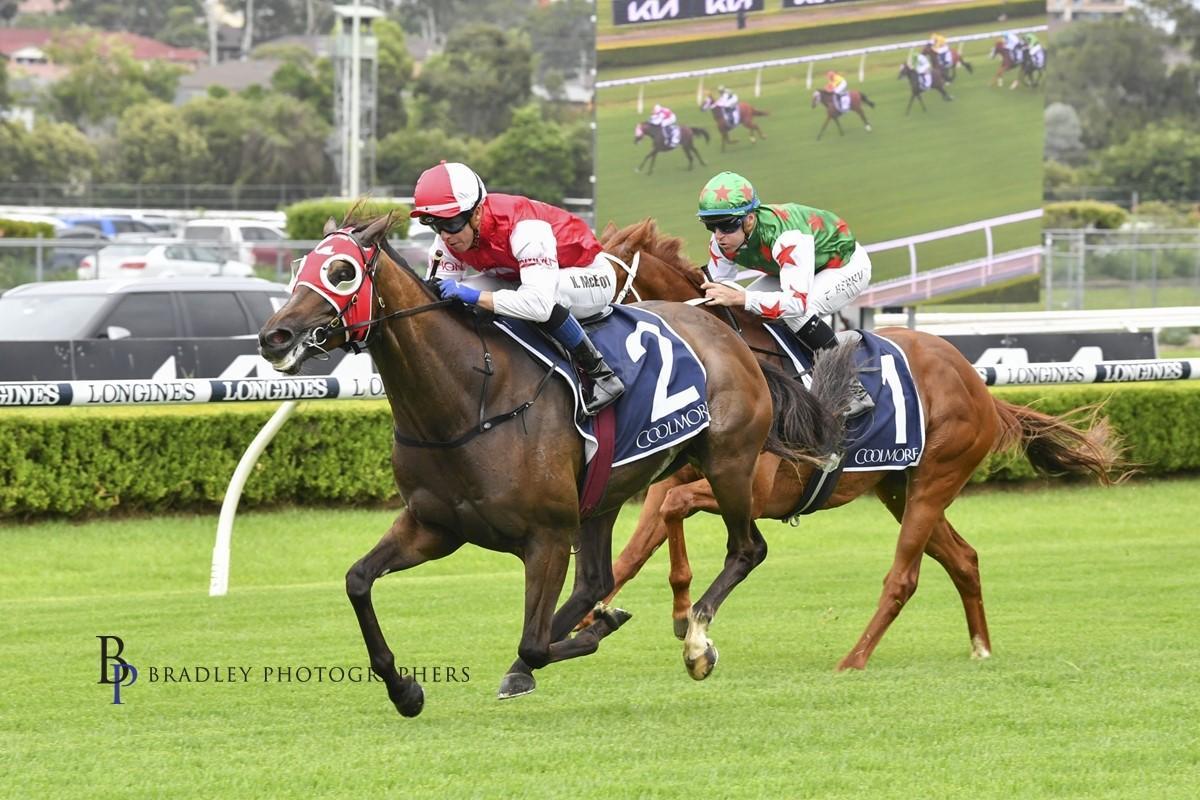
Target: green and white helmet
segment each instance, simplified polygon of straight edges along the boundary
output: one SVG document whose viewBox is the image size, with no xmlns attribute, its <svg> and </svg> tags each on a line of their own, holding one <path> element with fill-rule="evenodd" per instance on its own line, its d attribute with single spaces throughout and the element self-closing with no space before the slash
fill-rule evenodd
<svg viewBox="0 0 1200 800">
<path fill-rule="evenodd" d="M 718 174 L 709 180 L 700 192 L 698 207 L 698 218 L 703 219 L 744 216 L 758 207 L 760 202 L 756 192 L 752 185 L 747 179 L 736 173 L 726 171 Z"/>
</svg>

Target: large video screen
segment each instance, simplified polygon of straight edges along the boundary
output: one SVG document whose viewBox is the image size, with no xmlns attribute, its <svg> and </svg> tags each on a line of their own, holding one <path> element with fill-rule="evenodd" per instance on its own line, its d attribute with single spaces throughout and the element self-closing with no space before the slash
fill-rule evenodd
<svg viewBox="0 0 1200 800">
<path fill-rule="evenodd" d="M 1044 71 L 1007 70 L 999 43 L 1012 35 L 1044 37 L 1045 15 L 1037 3 L 957 4 L 915 2 L 901 14 L 894 5 L 843 3 L 801 7 L 774 2 L 740 29 L 732 18 L 641 25 L 631 36 L 629 26 L 608 25 L 603 2 L 598 15 L 596 226 L 624 226 L 651 216 L 663 232 L 684 238 L 687 254 L 697 263 L 705 262 L 709 236 L 696 219 L 697 194 L 708 179 L 721 170 L 735 171 L 752 181 L 764 203 L 794 202 L 836 212 L 872 252 L 874 285 L 953 266 L 995 286 L 1022 282 L 1034 293 L 1041 225 Z M 928 56 L 950 59 L 942 71 L 931 69 L 930 84 L 910 82 L 903 66 L 917 66 L 934 33 L 945 37 L 945 46 Z M 846 79 L 849 105 L 842 109 L 822 93 L 831 70 Z M 950 280 L 934 288 L 930 301 L 985 295 Z M 656 106 L 671 109 L 679 126 L 678 136 L 650 123 Z M 723 89 L 737 97 L 735 118 L 717 105 Z"/>
</svg>

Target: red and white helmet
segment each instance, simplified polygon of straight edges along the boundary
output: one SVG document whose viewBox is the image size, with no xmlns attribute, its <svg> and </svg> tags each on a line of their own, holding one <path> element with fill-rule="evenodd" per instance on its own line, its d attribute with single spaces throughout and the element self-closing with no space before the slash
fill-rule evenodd
<svg viewBox="0 0 1200 800">
<path fill-rule="evenodd" d="M 417 182 L 414 191 L 414 209 L 409 216 L 416 217 L 425 215 L 446 218 L 452 217 L 473 210 L 487 195 L 483 182 L 473 170 L 461 163 L 444 161 L 423 172 Z"/>
</svg>

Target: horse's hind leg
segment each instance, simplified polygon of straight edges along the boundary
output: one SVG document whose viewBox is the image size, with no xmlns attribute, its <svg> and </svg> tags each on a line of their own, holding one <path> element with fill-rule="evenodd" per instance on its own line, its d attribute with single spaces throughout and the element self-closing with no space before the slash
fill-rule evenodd
<svg viewBox="0 0 1200 800">
<path fill-rule="evenodd" d="M 863 111 L 860 108 L 857 112 L 860 117 L 864 121 L 865 130 L 871 133 L 872 129 L 868 119 Z"/>
<path fill-rule="evenodd" d="M 955 530 L 943 514 L 934 526 L 924 553 L 939 562 L 947 572 L 959 593 L 966 619 L 974 658 L 987 658 L 990 654 L 990 642 L 983 605 L 977 553 Z M 905 473 L 893 473 L 877 485 L 876 493 L 898 522 L 902 522 L 905 508 Z"/>
<path fill-rule="evenodd" d="M 447 532 L 424 527 L 405 510 L 371 551 L 352 566 L 346 574 L 346 590 L 358 619 L 373 671 L 385 684 L 390 699 L 402 716 L 416 716 L 423 709 L 424 697 L 420 684 L 410 676 L 400 676 L 395 669 L 395 658 L 381 632 L 371 599 L 371 588 L 375 580 L 389 573 L 407 569 L 430 560 L 441 558 L 457 550 L 463 541 Z"/>
</svg>

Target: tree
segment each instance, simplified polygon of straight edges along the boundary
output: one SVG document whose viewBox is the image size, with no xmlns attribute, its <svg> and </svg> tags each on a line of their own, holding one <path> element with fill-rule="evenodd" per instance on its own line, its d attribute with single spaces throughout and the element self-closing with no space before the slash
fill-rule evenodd
<svg viewBox="0 0 1200 800">
<path fill-rule="evenodd" d="M 404 30 L 398 23 L 385 19 L 378 19 L 373 25 L 373 30 L 378 42 L 377 135 L 406 127 L 408 117 L 402 94 L 412 81 L 414 63 L 406 45 Z"/>
<path fill-rule="evenodd" d="M 595 52 L 595 26 L 589 21 L 596 8 L 587 0 L 562 0 L 536 8 L 530 15 L 527 24 L 533 50 L 537 55 L 537 81 L 550 89 L 546 74 L 556 70 L 562 78 L 573 78 L 594 66 Z"/>
<path fill-rule="evenodd" d="M 308 50 L 301 47 L 277 47 L 265 46 L 256 49 L 256 56 L 281 58 L 284 62 L 271 77 L 271 87 L 273 91 L 293 97 L 307 104 L 328 123 L 333 124 L 333 86 L 331 66 L 327 58 L 316 59 Z"/>
<path fill-rule="evenodd" d="M 54 38 L 47 50 L 53 62 L 68 67 L 68 73 L 49 88 L 49 108 L 57 118 L 77 124 L 98 124 L 117 116 L 130 107 L 154 99 L 169 101 L 173 98 L 179 77 L 185 71 L 180 67 L 159 61 L 143 62 L 134 59 L 131 50 L 120 42 L 75 30 Z"/>
<path fill-rule="evenodd" d="M 1082 129 L 1077 113 L 1073 107 L 1064 103 L 1053 103 L 1046 107 L 1044 114 L 1045 132 L 1045 158 L 1065 164 L 1080 164 L 1086 159 L 1087 154 L 1082 142 Z"/>
<path fill-rule="evenodd" d="M 1099 163 L 1101 171 L 1115 186 L 1136 186 L 1142 199 L 1169 201 L 1195 201 L 1200 182 L 1200 132 L 1166 123 L 1158 123 L 1135 133 L 1122 143 L 1111 147 L 1100 154 Z"/>
<path fill-rule="evenodd" d="M 1053 67 L 1047 74 L 1047 101 L 1073 104 L 1081 123 L 1083 144 L 1092 149 L 1100 149 L 1119 142 L 1151 120 L 1170 112 L 1176 100 L 1167 93 L 1167 70 L 1164 60 L 1167 37 L 1163 32 L 1134 20 L 1083 22 L 1062 27 L 1053 40 Z"/>
<path fill-rule="evenodd" d="M 575 179 L 574 151 L 566 132 L 558 124 L 544 120 L 537 106 L 531 104 L 515 111 L 508 129 L 488 147 L 482 167 L 489 185 L 523 194 L 550 203 L 560 203 Z"/>
<path fill-rule="evenodd" d="M 379 141 L 376 152 L 376 168 L 378 180 L 382 184 L 404 187 L 410 187 L 414 185 L 421 172 L 442 160 L 475 163 L 483 151 L 483 145 L 450 137 L 438 129 L 417 130 L 400 130 L 392 132 Z"/>
<path fill-rule="evenodd" d="M 133 183 L 154 184 L 173 184 L 205 182 L 209 172 L 210 152 L 202 135 L 184 119 L 179 110 L 166 103 L 152 101 L 133 106 L 122 114 L 117 125 L 115 141 L 114 166 L 119 179 Z"/>
<path fill-rule="evenodd" d="M 98 155 L 95 147 L 86 136 L 73 125 L 39 119 L 31 133 L 28 153 L 29 161 L 29 180 L 53 183 L 85 183 L 91 178 L 98 165 Z"/>
<path fill-rule="evenodd" d="M 209 162 L 203 182 L 215 184 L 235 184 L 240 182 L 245 169 L 243 145 L 256 121 L 256 108 L 250 101 L 239 95 L 227 93 L 220 97 L 211 96 L 190 100 L 179 109 L 185 122 L 199 133 L 205 141 L 209 156 Z"/>
<path fill-rule="evenodd" d="M 307 107 L 296 103 L 286 96 L 270 93 L 254 104 L 254 122 L 243 145 L 243 169 L 240 183 L 327 183 L 333 180 L 333 166 L 326 152 L 326 144 L 331 133 L 331 126 Z"/>
<path fill-rule="evenodd" d="M 160 0 L 156 2 L 123 2 L 119 0 L 67 0 L 58 4 L 67 6 L 60 12 L 77 24 L 101 29 L 126 31 L 156 38 L 172 23 L 172 19 L 178 19 L 184 15 L 196 20 L 203 16 L 202 0 Z"/>
<path fill-rule="evenodd" d="M 489 138 L 500 134 L 508 125 L 514 108 L 524 105 L 529 100 L 532 69 L 532 56 L 528 42 L 519 34 L 511 34 L 493 26 L 473 25 L 457 29 L 448 40 L 445 51 L 427 61 L 414 90 L 415 97 L 422 102 L 422 122 L 474 137 Z"/>
</svg>

